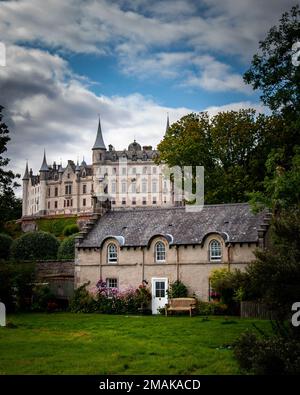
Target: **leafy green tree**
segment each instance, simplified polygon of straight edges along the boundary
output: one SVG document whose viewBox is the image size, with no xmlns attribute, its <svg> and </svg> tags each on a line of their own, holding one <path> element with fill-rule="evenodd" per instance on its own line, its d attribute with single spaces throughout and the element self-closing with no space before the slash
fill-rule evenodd
<svg viewBox="0 0 300 395">
<path fill-rule="evenodd" d="M 296 50 L 293 45 L 300 41 L 300 7 L 298 5 L 293 7 L 290 11 L 283 14 L 278 25 L 271 28 L 265 39 L 259 43 L 260 52 L 254 55 L 250 69 L 245 73 L 244 78 L 245 82 L 252 85 L 254 89 L 260 89 L 262 92 L 261 99 L 265 105 L 269 106 L 272 111 L 279 111 L 284 110 L 290 112 L 297 112 L 299 115 L 300 107 L 300 67 L 293 64 L 293 56 Z"/>
<path fill-rule="evenodd" d="M 44 232 L 40 231 L 30 232 L 26 233 L 17 239 L 12 242 L 11 249 L 11 254 L 13 259 L 22 261 L 25 260 L 33 260 L 56 259 L 59 246 L 59 242 L 55 236 L 49 233 Z"/>
<path fill-rule="evenodd" d="M 204 166 L 205 170 L 205 203 L 219 203 L 242 202 L 248 200 L 248 193 L 262 189 L 264 177 L 264 163 L 272 147 L 280 146 L 281 142 L 273 138 L 282 130 L 282 119 L 277 116 L 256 115 L 255 110 L 251 109 L 237 111 L 222 112 L 210 118 L 207 113 L 191 114 L 181 118 L 178 122 L 171 125 L 158 147 L 160 154 L 158 161 L 167 163 L 170 167 L 177 166 Z"/>
<path fill-rule="evenodd" d="M 6 170 L 5 168 L 8 164 L 10 160 L 2 155 L 7 151 L 7 144 L 10 140 L 8 127 L 3 121 L 3 108 L 0 104 L 0 229 L 2 229 L 6 221 L 19 218 L 21 215 L 21 204 L 20 199 L 15 198 L 14 188 L 20 185 L 13 180 L 20 177 L 20 175 L 14 173 L 10 170 Z"/>
</svg>

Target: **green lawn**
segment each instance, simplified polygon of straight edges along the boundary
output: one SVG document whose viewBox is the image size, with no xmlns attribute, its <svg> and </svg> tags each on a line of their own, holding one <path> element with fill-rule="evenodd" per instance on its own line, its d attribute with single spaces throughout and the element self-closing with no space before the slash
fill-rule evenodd
<svg viewBox="0 0 300 395">
<path fill-rule="evenodd" d="M 191 318 L 184 316 L 171 317 L 157 316 L 120 316 L 89 314 L 54 313 L 56 314 L 24 314 L 9 316 L 8 320 L 17 326 L 16 328 L 0 328 L 0 374 L 237 374 L 239 370 L 232 351 L 228 346 L 237 338 L 239 334 L 256 323 L 260 328 L 267 329 L 270 325 L 267 321 L 249 320 L 236 318 L 212 317 L 206 320 L 199 316 Z"/>
</svg>

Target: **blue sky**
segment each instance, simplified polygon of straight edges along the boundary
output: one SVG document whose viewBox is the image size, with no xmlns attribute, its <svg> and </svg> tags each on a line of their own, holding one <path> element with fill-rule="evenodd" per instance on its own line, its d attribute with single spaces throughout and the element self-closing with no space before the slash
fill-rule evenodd
<svg viewBox="0 0 300 395">
<path fill-rule="evenodd" d="M 211 114 L 227 110 L 252 107 L 260 111 L 265 110 L 259 101 L 259 94 L 243 83 L 242 75 L 249 66 L 252 56 L 258 49 L 258 42 L 265 37 L 270 27 L 277 23 L 282 13 L 290 9 L 296 2 L 288 0 L 201 0 L 197 1 L 175 0 L 152 1 L 148 0 L 50 0 L 45 3 L 40 0 L 0 1 L 0 41 L 6 45 L 6 67 L 0 67 L 0 104 L 6 106 L 5 115 L 11 131 L 12 140 L 9 146 L 12 169 L 22 172 L 27 158 L 35 173 L 39 168 L 45 146 L 49 162 L 86 157 L 87 162 L 91 161 L 91 150 L 95 137 L 98 113 L 100 113 L 105 142 L 113 144 L 116 149 L 124 149 L 135 137 L 142 145 L 150 144 L 156 146 L 163 136 L 168 112 L 172 123 L 191 111 L 207 111 Z"/>
</svg>

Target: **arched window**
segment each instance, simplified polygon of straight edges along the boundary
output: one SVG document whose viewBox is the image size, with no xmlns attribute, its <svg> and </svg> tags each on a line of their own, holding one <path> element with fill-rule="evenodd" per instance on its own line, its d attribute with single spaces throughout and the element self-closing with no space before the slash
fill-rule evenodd
<svg viewBox="0 0 300 395">
<path fill-rule="evenodd" d="M 155 244 L 155 258 L 156 262 L 165 262 L 166 255 L 165 246 L 163 242 L 160 241 Z"/>
<path fill-rule="evenodd" d="M 118 259 L 118 253 L 116 244 L 112 243 L 110 243 L 107 248 L 107 262 L 110 263 L 117 263 Z"/>
<path fill-rule="evenodd" d="M 209 245 L 209 255 L 210 261 L 220 261 L 222 256 L 222 253 L 221 244 L 217 239 L 216 241 L 215 239 L 211 241 Z"/>
</svg>

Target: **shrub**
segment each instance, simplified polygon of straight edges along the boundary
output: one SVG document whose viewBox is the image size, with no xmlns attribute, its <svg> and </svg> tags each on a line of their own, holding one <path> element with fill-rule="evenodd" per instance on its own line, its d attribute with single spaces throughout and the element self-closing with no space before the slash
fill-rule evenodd
<svg viewBox="0 0 300 395">
<path fill-rule="evenodd" d="M 72 225 L 68 225 L 64 227 L 63 231 L 63 235 L 67 237 L 79 232 L 79 226 L 76 224 L 70 224 Z"/>
<path fill-rule="evenodd" d="M 24 310 L 29 309 L 32 293 L 32 284 L 34 280 L 34 264 L 30 263 L 23 263 L 13 262 L 15 263 L 7 262 L 2 262 L 0 265 L 0 301 L 4 303 L 8 312 L 12 312 L 18 310 Z"/>
<path fill-rule="evenodd" d="M 108 288 L 106 282 L 102 280 L 98 280 L 95 288 L 92 293 L 87 290 L 87 286 L 91 283 L 84 284 L 75 291 L 74 296 L 70 304 L 70 311 L 75 312 L 90 313 L 95 312 L 111 314 L 146 313 L 148 312 L 147 308 L 151 300 L 151 294 L 148 288 L 142 285 L 137 289 L 131 288 L 121 292 L 115 288 Z"/>
<path fill-rule="evenodd" d="M 0 259 L 7 259 L 9 258 L 10 250 L 11 245 L 13 241 L 12 237 L 9 236 L 3 233 L 0 233 Z"/>
<path fill-rule="evenodd" d="M 39 231 L 37 232 L 30 232 L 26 233 L 19 238 L 13 241 L 11 248 L 11 253 L 13 258 L 17 260 L 33 260 L 52 259 L 56 259 L 59 243 L 55 236 L 54 236 L 49 233 Z"/>
<path fill-rule="evenodd" d="M 58 249 L 57 259 L 69 259 L 73 260 L 75 257 L 75 239 L 76 235 L 72 235 L 74 236 L 70 236 L 62 241 Z"/>
<path fill-rule="evenodd" d="M 240 367 L 244 370 L 254 374 L 274 375 L 275 374 L 300 374 L 300 342 L 294 339 L 277 336 L 273 336 L 268 338 L 260 338 L 253 333 L 248 331 L 241 335 L 241 337 L 235 342 L 234 349 L 234 354 L 239 363 Z"/>
<path fill-rule="evenodd" d="M 186 286 L 179 280 L 176 281 L 172 283 L 171 283 L 169 288 L 168 293 L 169 298 L 174 298 L 187 297 L 188 295 L 188 290 Z"/>
<path fill-rule="evenodd" d="M 4 229 L 5 233 L 6 233 L 14 239 L 15 239 L 23 234 L 21 226 L 21 223 L 20 223 L 13 220 L 11 221 L 9 221 L 4 224 Z"/>
<path fill-rule="evenodd" d="M 85 283 L 75 290 L 74 295 L 71 301 L 70 302 L 69 308 L 71 312 L 80 313 L 89 313 L 96 312 L 97 308 L 97 304 L 95 300 L 89 291 L 86 289 L 90 282 L 86 282 L 88 283 Z"/>
<path fill-rule="evenodd" d="M 53 234 L 57 237 L 63 236 L 63 231 L 65 227 L 69 225 L 76 224 L 76 217 L 70 217 L 66 218 L 62 217 L 60 218 L 41 218 L 36 220 L 37 226 L 38 226 L 38 230 L 48 232 Z"/>
<path fill-rule="evenodd" d="M 219 302 L 210 302 L 198 301 L 198 305 L 197 306 L 199 315 L 223 315 L 228 313 L 228 307 L 226 304 Z"/>
<path fill-rule="evenodd" d="M 50 286 L 35 286 L 33 289 L 33 301 L 31 306 L 31 310 L 34 311 L 40 312 L 41 311 L 47 311 L 50 303 L 53 302 L 54 298 L 55 298 L 49 287 Z"/>
</svg>

